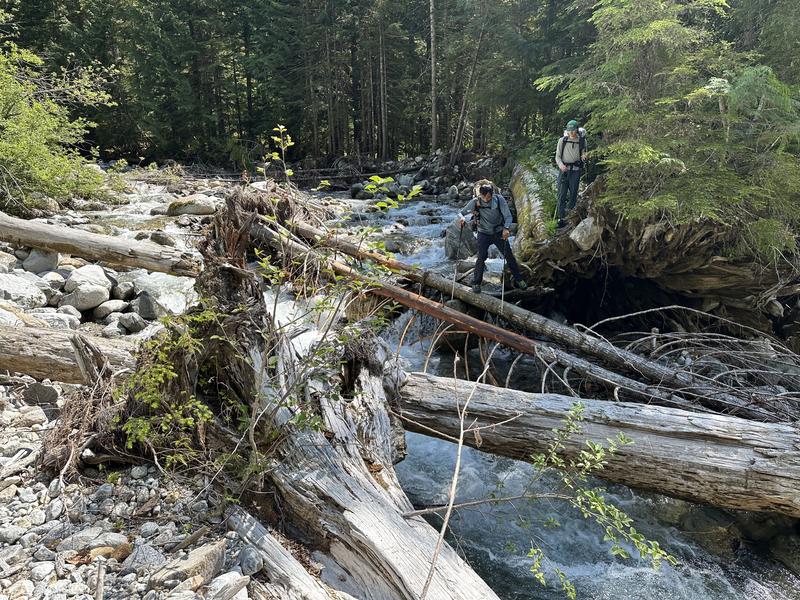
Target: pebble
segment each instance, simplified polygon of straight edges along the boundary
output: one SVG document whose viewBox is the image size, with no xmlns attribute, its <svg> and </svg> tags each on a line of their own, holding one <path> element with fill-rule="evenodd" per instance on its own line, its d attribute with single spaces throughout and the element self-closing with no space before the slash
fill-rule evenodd
<svg viewBox="0 0 800 600">
<path fill-rule="evenodd" d="M 148 473 L 148 467 L 143 465 L 139 465 L 132 468 L 130 472 L 131 478 L 137 480 L 142 479 L 146 477 Z"/>
</svg>

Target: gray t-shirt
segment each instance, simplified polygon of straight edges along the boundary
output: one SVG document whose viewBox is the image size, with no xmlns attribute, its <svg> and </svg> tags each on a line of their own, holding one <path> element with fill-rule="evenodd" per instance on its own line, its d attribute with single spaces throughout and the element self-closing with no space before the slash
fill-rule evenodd
<svg viewBox="0 0 800 600">
<path fill-rule="evenodd" d="M 512 215 L 506 200 L 501 194 L 494 194 L 489 203 L 484 203 L 482 199 L 475 197 L 460 211 L 462 215 L 469 215 L 477 205 L 479 210 L 478 232 L 490 235 L 495 235 L 501 233 L 503 229 L 510 229 L 512 222 Z"/>
</svg>

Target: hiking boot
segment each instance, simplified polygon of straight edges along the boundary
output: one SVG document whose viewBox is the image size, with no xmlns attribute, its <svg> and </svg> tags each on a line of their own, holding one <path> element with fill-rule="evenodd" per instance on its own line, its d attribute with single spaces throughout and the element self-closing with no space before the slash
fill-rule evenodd
<svg viewBox="0 0 800 600">
<path fill-rule="evenodd" d="M 528 285 L 525 280 L 521 279 L 515 282 L 515 287 L 518 289 L 522 290 L 526 290 L 528 287 Z"/>
<path fill-rule="evenodd" d="M 473 284 L 472 288 L 472 292 L 476 294 L 480 294 L 482 290 L 481 285 L 479 284 Z"/>
</svg>

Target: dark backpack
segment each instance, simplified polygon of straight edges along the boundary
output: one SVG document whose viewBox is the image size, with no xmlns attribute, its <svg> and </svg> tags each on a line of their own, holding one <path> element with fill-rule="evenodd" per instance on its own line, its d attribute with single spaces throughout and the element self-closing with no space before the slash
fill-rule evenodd
<svg viewBox="0 0 800 600">
<path fill-rule="evenodd" d="M 582 128 L 578 128 L 579 157 L 583 155 L 586 150 L 586 130 Z M 559 158 L 563 163 L 563 158 L 564 150 L 566 143 L 575 143 L 570 140 L 569 135 L 565 133 L 562 140 L 561 152 Z M 579 162 L 583 162 L 581 159 Z"/>
</svg>

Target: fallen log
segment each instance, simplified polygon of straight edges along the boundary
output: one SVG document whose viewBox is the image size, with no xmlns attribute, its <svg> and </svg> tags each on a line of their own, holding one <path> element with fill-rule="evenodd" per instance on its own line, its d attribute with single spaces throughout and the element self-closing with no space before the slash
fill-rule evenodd
<svg viewBox="0 0 800 600">
<path fill-rule="evenodd" d="M 137 241 L 124 238 L 91 233 L 71 228 L 15 218 L 0 212 L 0 240 L 18 246 L 32 247 L 44 250 L 69 254 L 115 266 L 135 267 L 177 275 L 195 277 L 201 272 L 201 263 L 193 254 L 149 241 Z"/>
<path fill-rule="evenodd" d="M 85 379 L 71 344 L 71 338 L 77 333 L 72 331 L 26 327 L 21 328 L 0 326 L 0 371 L 8 371 L 28 375 L 37 379 L 47 379 L 68 383 L 85 384 Z M 92 338 L 93 342 L 115 370 L 134 369 L 135 363 L 132 355 L 136 345 L 126 340 L 107 340 L 103 338 Z"/>
<path fill-rule="evenodd" d="M 577 373 L 600 384 L 613 388 L 615 396 L 620 389 L 630 396 L 648 402 L 656 402 L 669 406 L 683 407 L 689 410 L 704 410 L 697 404 L 671 392 L 636 381 L 580 358 L 540 341 L 534 340 L 465 314 L 421 295 L 413 293 L 401 287 L 363 277 L 353 269 L 337 261 L 320 257 L 338 274 L 368 283 L 370 293 L 388 298 L 413 309 L 418 310 L 482 338 L 491 340 L 520 352 L 540 358 L 548 364 L 556 364 L 573 369 Z M 250 231 L 253 236 L 278 250 L 287 248 L 305 255 L 313 251 L 308 247 L 259 224 L 254 224 Z"/>
<path fill-rule="evenodd" d="M 707 406 L 747 418 L 766 421 L 797 420 L 800 416 L 800 412 L 788 409 L 786 404 L 774 402 L 770 397 L 754 392 L 748 394 L 746 390 L 734 390 L 689 372 L 669 367 L 618 347 L 599 337 L 592 336 L 533 312 L 485 294 L 476 294 L 468 287 L 433 272 L 421 270 L 415 267 L 362 248 L 343 238 L 302 223 L 293 223 L 292 228 L 298 235 L 360 259 L 368 259 L 399 273 L 405 278 L 432 288 L 501 317 L 512 324 L 545 337 L 566 347 L 601 360 L 606 364 L 645 378 L 658 387 L 670 387 L 682 396 L 693 396 Z M 689 409 L 690 401 L 683 405 Z"/>
<path fill-rule="evenodd" d="M 290 600 L 336 600 L 337 597 L 324 588 L 322 584 L 308 572 L 298 560 L 254 517 L 239 507 L 233 507 L 226 512 L 226 520 L 229 529 L 236 532 L 240 539 L 256 550 L 263 560 L 265 571 L 270 579 L 265 585 L 265 594 L 269 592 L 269 597 Z"/>
<path fill-rule="evenodd" d="M 256 275 L 240 268 L 249 249 L 253 214 L 246 211 L 248 204 L 265 210 L 273 205 L 268 196 L 246 195 L 241 191 L 228 196 L 226 210 L 218 214 L 203 247 L 207 269 L 197 284 L 203 294 L 212 286 L 221 311 L 231 314 L 223 322 L 224 341 L 217 336 L 207 341 L 216 358 L 218 383 L 250 407 L 250 425 L 247 435 L 251 458 L 267 452 L 270 460 L 262 475 L 269 484 L 253 494 L 266 504 L 271 498 L 298 536 L 337 563 L 349 580 L 340 585 L 357 590 L 360 600 L 420 599 L 437 548 L 438 532 L 421 518 L 406 519 L 402 516 L 412 507 L 399 485 L 392 465 L 397 458 L 390 436 L 391 420 L 383 387 L 384 360 L 391 354 L 378 343 L 374 348 L 360 337 L 351 340 L 360 350 L 347 361 L 347 376 L 340 380 L 341 358 L 336 354 L 319 365 L 321 356 L 332 348 L 324 346 L 316 353 L 317 345 L 341 315 L 311 309 L 313 304 L 266 297 L 260 292 Z M 492 600 L 498 597 L 450 546 L 442 545 L 427 597 L 431 600 Z M 309 426 L 297 418 L 310 413 L 321 416 L 321 426 Z M 247 313 L 241 313 L 242 297 L 249 301 Z M 333 350 L 345 352 L 339 341 Z"/>
<path fill-rule="evenodd" d="M 623 446 L 597 475 L 602 478 L 636 488 L 724 508 L 763 512 L 777 512 L 800 518 L 800 429 L 793 424 L 762 423 L 719 414 L 698 414 L 671 408 L 594 400 L 580 400 L 584 406 L 582 430 L 567 443 L 565 451 L 574 457 L 587 440 L 603 442 L 621 432 L 635 441 L 632 445 Z M 412 372 L 400 394 L 402 415 L 407 418 L 407 429 L 428 435 L 453 436 L 459 433 L 459 420 L 455 406 L 457 398 L 464 400 L 477 385 L 468 408 L 468 421 L 476 420 L 475 427 L 489 427 L 481 430 L 480 450 L 527 461 L 532 454 L 544 451 L 552 437 L 552 429 L 559 427 L 576 398 L 550 394 L 533 394 Z M 477 447 L 476 437 L 468 435 L 464 442 Z"/>
</svg>

